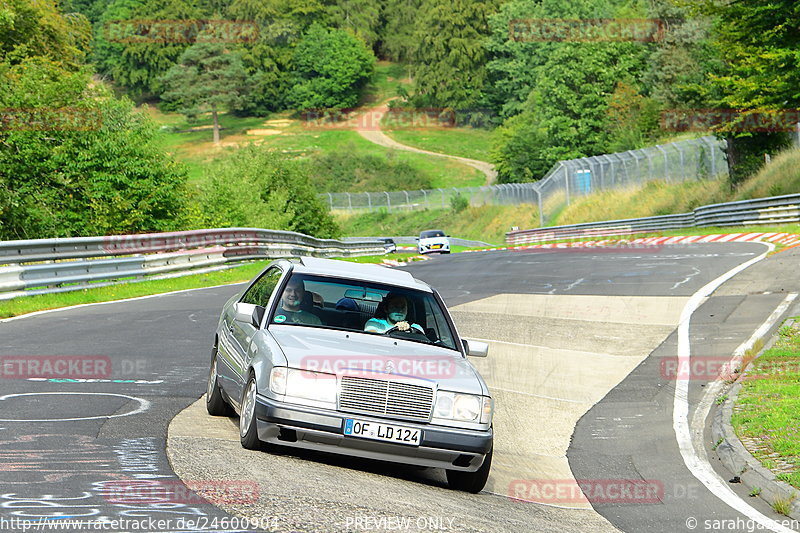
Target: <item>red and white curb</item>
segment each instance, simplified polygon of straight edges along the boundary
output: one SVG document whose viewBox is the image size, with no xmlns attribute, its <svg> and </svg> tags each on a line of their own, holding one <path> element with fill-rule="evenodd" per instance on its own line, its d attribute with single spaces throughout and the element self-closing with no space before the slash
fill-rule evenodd
<svg viewBox="0 0 800 533">
<path fill-rule="evenodd" d="M 764 241 L 789 247 L 800 245 L 800 235 L 787 233 L 732 233 L 709 235 L 661 237 L 652 237 L 632 239 L 611 239 L 540 244 L 521 246 L 496 247 L 474 250 L 467 250 L 461 253 L 512 250 L 545 249 L 593 248 L 610 247 L 628 248 L 635 247 L 644 247 L 683 244 L 690 244 L 720 242 L 760 242 Z"/>
</svg>

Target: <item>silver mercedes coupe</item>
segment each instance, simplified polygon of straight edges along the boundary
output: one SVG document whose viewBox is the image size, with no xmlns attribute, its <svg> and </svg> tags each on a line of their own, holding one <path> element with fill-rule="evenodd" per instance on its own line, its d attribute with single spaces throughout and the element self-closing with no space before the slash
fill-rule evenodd
<svg viewBox="0 0 800 533">
<path fill-rule="evenodd" d="M 258 449 L 265 443 L 444 469 L 451 488 L 477 493 L 485 487 L 491 464 L 493 444 L 493 402 L 486 384 L 466 356 L 486 357 L 487 344 L 461 338 L 438 292 L 404 271 L 380 266 L 304 257 L 298 261 L 280 260 L 273 262 L 242 291 L 225 303 L 216 332 L 205 400 L 210 415 L 231 415 L 231 408 L 239 414 L 241 443 L 245 448 Z"/>
</svg>

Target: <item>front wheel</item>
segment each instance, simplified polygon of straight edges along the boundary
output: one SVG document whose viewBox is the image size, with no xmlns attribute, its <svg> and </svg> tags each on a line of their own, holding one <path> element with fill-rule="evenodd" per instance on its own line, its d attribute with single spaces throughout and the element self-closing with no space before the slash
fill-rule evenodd
<svg viewBox="0 0 800 533">
<path fill-rule="evenodd" d="M 241 406 L 240 423 L 240 438 L 241 444 L 244 448 L 253 450 L 260 449 L 260 442 L 258 438 L 255 410 L 256 402 L 256 383 L 255 376 L 251 374 L 244 390 Z"/>
<path fill-rule="evenodd" d="M 487 454 L 481 467 L 476 472 L 467 472 L 455 470 L 447 470 L 446 475 L 450 489 L 474 493 L 479 493 L 485 486 L 488 478 L 492 460 L 493 447 Z"/>
<path fill-rule="evenodd" d="M 222 392 L 218 383 L 217 358 L 216 353 L 212 359 L 211 368 L 208 377 L 206 399 L 206 405 L 208 414 L 215 416 L 229 416 L 231 413 L 231 408 L 223 397 Z"/>
</svg>

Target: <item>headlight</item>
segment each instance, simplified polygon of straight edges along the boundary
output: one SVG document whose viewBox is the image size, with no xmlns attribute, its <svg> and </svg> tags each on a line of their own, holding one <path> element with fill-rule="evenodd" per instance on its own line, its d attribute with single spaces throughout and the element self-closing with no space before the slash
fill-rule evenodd
<svg viewBox="0 0 800 533">
<path fill-rule="evenodd" d="M 330 403 L 336 403 L 337 382 L 336 375 L 282 367 L 274 367 L 271 373 L 270 382 L 270 389 L 276 394 Z"/>
<path fill-rule="evenodd" d="M 434 410 L 434 418 L 441 418 L 462 421 L 488 423 L 491 421 L 492 413 L 492 407 L 491 398 L 482 396 L 456 393 L 444 391 L 438 391 L 436 403 Z"/>
</svg>

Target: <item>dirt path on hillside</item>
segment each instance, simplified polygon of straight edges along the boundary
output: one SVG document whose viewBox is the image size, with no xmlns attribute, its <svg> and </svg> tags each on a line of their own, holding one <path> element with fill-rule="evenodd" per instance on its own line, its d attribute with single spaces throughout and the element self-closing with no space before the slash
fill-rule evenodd
<svg viewBox="0 0 800 533">
<path fill-rule="evenodd" d="M 378 107 L 371 108 L 358 115 L 356 122 L 356 131 L 366 140 L 384 147 L 451 159 L 477 169 L 486 175 L 486 185 L 490 185 L 496 182 L 497 173 L 493 164 L 487 162 L 425 150 L 402 144 L 389 137 L 380 130 L 380 120 L 388 110 L 388 106 L 383 105 Z"/>
</svg>

